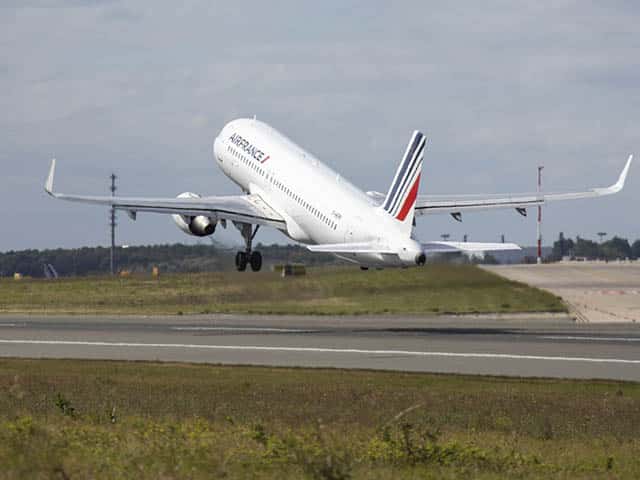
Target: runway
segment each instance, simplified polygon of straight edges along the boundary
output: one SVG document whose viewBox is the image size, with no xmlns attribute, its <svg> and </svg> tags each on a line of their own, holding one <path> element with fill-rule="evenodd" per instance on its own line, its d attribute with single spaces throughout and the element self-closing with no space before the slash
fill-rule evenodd
<svg viewBox="0 0 640 480">
<path fill-rule="evenodd" d="M 197 317 L 160 317 L 0 316 L 0 356 L 8 357 L 146 360 L 287 366 L 354 368 L 519 376 L 582 378 L 602 378 L 640 381 L 640 326 L 633 324 L 603 325 L 578 325 L 560 317 L 540 318 L 517 316 L 507 318 L 413 317 L 308 317 L 218 315 Z"/>
</svg>

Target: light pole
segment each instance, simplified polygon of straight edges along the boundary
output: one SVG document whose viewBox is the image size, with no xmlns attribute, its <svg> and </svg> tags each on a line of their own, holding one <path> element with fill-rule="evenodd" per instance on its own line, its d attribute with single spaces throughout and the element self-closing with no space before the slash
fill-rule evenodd
<svg viewBox="0 0 640 480">
<path fill-rule="evenodd" d="M 110 223 L 111 237 L 110 260 L 110 271 L 111 275 L 115 275 L 115 239 L 116 217 L 116 212 L 114 207 L 112 206 L 110 210 Z M 110 177 L 111 181 L 110 192 L 111 190 L 111 197 L 115 196 L 116 188 L 115 182 L 117 177 L 112 173 Z"/>
<path fill-rule="evenodd" d="M 446 233 L 440 235 L 443 240 L 443 241 L 447 241 L 450 237 L 450 234 Z"/>
<path fill-rule="evenodd" d="M 608 234 L 605 232 L 598 232 L 597 235 L 598 235 L 600 239 L 600 243 L 604 243 L 603 242 L 604 237 Z"/>
<path fill-rule="evenodd" d="M 537 229 L 537 264 L 542 264 L 542 239 L 541 234 L 542 212 L 542 206 L 540 203 L 538 206 Z M 542 171 L 544 168 L 544 166 L 538 166 L 537 189 L 537 193 L 540 200 L 541 187 L 542 185 Z"/>
</svg>

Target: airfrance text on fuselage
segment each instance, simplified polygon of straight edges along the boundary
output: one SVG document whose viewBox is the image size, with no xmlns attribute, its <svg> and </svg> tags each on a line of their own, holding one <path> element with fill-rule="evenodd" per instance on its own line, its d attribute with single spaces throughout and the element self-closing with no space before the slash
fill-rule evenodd
<svg viewBox="0 0 640 480">
<path fill-rule="evenodd" d="M 256 160 L 261 163 L 263 163 L 268 160 L 269 156 L 255 146 L 238 134 L 234 133 L 230 138 L 230 141 L 250 155 Z"/>
</svg>

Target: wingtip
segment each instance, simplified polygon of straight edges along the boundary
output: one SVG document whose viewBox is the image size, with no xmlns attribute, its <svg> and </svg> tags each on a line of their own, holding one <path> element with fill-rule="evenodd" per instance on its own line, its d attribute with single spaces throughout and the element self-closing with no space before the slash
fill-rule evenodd
<svg viewBox="0 0 640 480">
<path fill-rule="evenodd" d="M 54 196 L 53 195 L 53 184 L 55 172 L 56 160 L 54 157 L 51 161 L 51 163 L 48 175 L 45 184 L 44 188 L 47 194 Z"/>
<path fill-rule="evenodd" d="M 618 191 L 623 189 L 621 188 L 623 188 L 626 181 L 627 175 L 633 160 L 633 154 L 630 154 L 624 167 L 616 184 Z"/>
</svg>

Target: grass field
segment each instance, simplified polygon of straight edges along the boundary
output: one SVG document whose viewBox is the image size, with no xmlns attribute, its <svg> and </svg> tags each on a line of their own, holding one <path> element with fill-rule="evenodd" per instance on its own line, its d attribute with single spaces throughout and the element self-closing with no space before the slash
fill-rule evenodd
<svg viewBox="0 0 640 480">
<path fill-rule="evenodd" d="M 602 381 L 535 380 L 385 372 L 293 369 L 95 361 L 0 359 L 0 478 L 266 478 L 307 478 L 326 479 L 367 478 L 640 478 L 640 384 Z"/>
<path fill-rule="evenodd" d="M 272 272 L 181 274 L 162 275 L 158 280 L 141 276 L 125 278 L 97 277 L 62 279 L 55 281 L 27 279 L 16 281 L 12 279 L 0 279 L 0 313 L 91 313 L 138 314 L 248 313 L 309 314 L 368 314 L 399 313 L 404 314 L 550 312 L 566 311 L 561 300 L 549 293 L 502 278 L 473 266 L 430 265 L 424 268 L 396 269 L 363 272 L 353 268 L 328 268 L 310 269 L 306 276 L 283 278 Z"/>
</svg>

